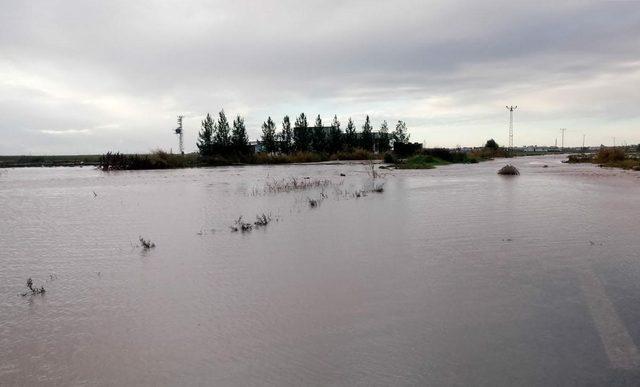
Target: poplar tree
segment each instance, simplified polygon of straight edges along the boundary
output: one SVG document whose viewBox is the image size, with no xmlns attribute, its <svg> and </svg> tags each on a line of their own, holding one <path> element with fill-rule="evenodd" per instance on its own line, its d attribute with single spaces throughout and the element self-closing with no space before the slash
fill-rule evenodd
<svg viewBox="0 0 640 387">
<path fill-rule="evenodd" d="M 290 153 L 293 148 L 293 132 L 292 130 L 289 116 L 284 116 L 282 124 L 282 130 L 280 134 L 280 150 L 284 153 Z"/>
<path fill-rule="evenodd" d="M 247 150 L 249 142 L 243 118 L 239 114 L 233 122 L 233 128 L 231 136 L 231 144 L 236 151 L 243 152 Z"/>
<path fill-rule="evenodd" d="M 200 154 L 204 156 L 210 156 L 213 152 L 213 140 L 214 122 L 209 113 L 208 112 L 206 117 L 201 123 L 201 129 L 198 135 L 197 146 Z"/>
<path fill-rule="evenodd" d="M 335 153 L 341 150 L 342 146 L 342 133 L 340 127 L 340 122 L 335 114 L 333 119 L 329 133 L 328 145 L 330 153 Z"/>
<path fill-rule="evenodd" d="M 383 153 L 388 151 L 390 148 L 390 137 L 389 132 L 388 125 L 386 120 L 384 120 L 380 127 L 378 143 L 378 150 Z"/>
<path fill-rule="evenodd" d="M 303 112 L 296 120 L 294 128 L 294 139 L 295 149 L 298 151 L 308 151 L 310 147 L 310 137 L 308 131 L 308 124 L 306 116 Z"/>
<path fill-rule="evenodd" d="M 271 153 L 275 152 L 278 150 L 276 138 L 276 133 L 275 124 L 269 116 L 267 121 L 263 123 L 262 128 L 262 142 L 264 145 L 266 152 Z"/>
<path fill-rule="evenodd" d="M 355 126 L 351 118 L 349 118 L 348 121 L 347 126 L 345 130 L 345 143 L 348 148 L 351 149 L 357 145 L 357 135 Z"/>
<path fill-rule="evenodd" d="M 409 142 L 410 135 L 409 135 L 407 130 L 406 123 L 403 121 L 399 120 L 393 133 L 393 138 L 394 142 L 398 142 L 403 143 L 405 144 Z"/>
<path fill-rule="evenodd" d="M 214 136 L 214 143 L 218 146 L 223 148 L 227 148 L 231 143 L 229 134 L 230 132 L 230 126 L 225 114 L 224 110 L 219 111 L 219 116 Z"/>
<path fill-rule="evenodd" d="M 326 147 L 326 138 L 322 122 L 320 115 L 318 115 L 316 119 L 315 124 L 312 135 L 312 149 L 316 152 L 323 152 Z"/>
<path fill-rule="evenodd" d="M 371 151 L 373 150 L 373 145 L 374 140 L 369 116 L 367 114 L 362 130 L 360 145 L 364 150 Z"/>
</svg>

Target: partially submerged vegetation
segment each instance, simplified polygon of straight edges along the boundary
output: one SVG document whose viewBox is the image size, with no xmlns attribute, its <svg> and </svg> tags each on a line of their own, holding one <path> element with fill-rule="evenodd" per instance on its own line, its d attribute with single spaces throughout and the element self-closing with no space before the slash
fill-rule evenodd
<svg viewBox="0 0 640 387">
<path fill-rule="evenodd" d="M 401 169 L 432 169 L 436 167 L 434 166 L 448 164 L 442 160 L 428 155 L 421 155 L 416 155 L 396 164 L 396 168 Z"/>
<path fill-rule="evenodd" d="M 269 194 L 308 190 L 318 188 L 325 188 L 334 185 L 339 184 L 327 179 L 321 179 L 301 178 L 292 177 L 287 179 L 271 180 L 267 180 L 262 190 L 254 189 L 254 195 L 262 193 L 269 193 Z"/>
<path fill-rule="evenodd" d="M 272 221 L 272 217 L 270 213 L 268 214 L 264 213 L 256 216 L 256 221 L 253 223 L 247 222 L 243 220 L 243 216 L 239 217 L 230 228 L 232 232 L 243 232 L 243 233 L 251 231 L 255 228 L 259 228 L 266 227 Z"/>
<path fill-rule="evenodd" d="M 192 167 L 198 165 L 198 159 L 196 155 L 180 155 L 171 153 L 161 150 L 156 150 L 148 154 L 131 154 L 113 153 L 109 152 L 100 157 L 98 168 L 104 171 L 121 170 L 138 170 L 161 169 L 166 169 Z"/>
<path fill-rule="evenodd" d="M 511 175 L 515 176 L 516 175 L 520 175 L 520 173 L 518 169 L 514 166 L 510 164 L 508 164 L 504 166 L 497 172 L 499 175 Z"/>
<path fill-rule="evenodd" d="M 32 278 L 28 278 L 26 283 L 27 287 L 29 290 L 29 292 L 25 292 L 20 295 L 24 297 L 31 295 L 44 294 L 46 291 L 44 287 L 42 285 L 40 288 L 36 287 L 33 286 L 33 282 Z"/>
<path fill-rule="evenodd" d="M 142 247 L 144 250 L 148 250 L 152 248 L 155 248 L 155 243 L 154 243 L 149 240 L 147 240 L 140 236 L 139 239 L 140 242 Z"/>
<path fill-rule="evenodd" d="M 637 148 L 627 147 L 601 147 L 597 153 L 593 154 L 581 154 L 569 155 L 567 162 L 570 163 L 591 163 L 596 164 L 602 167 L 608 167 L 625 169 L 630 170 L 640 170 L 640 156 L 637 151 Z"/>
<path fill-rule="evenodd" d="M 414 155 L 404 160 L 398 160 L 395 164 L 396 168 L 401 169 L 431 169 L 437 166 L 455 163 L 477 163 L 478 159 L 470 157 L 468 153 L 460 151 L 453 151 L 442 148 L 434 148 L 430 149 L 425 149 Z"/>
</svg>

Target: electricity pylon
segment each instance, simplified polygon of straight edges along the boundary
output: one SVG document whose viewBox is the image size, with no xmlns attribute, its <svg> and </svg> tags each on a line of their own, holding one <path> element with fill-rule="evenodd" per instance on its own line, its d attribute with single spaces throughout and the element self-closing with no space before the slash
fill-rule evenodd
<svg viewBox="0 0 640 387">
<path fill-rule="evenodd" d="M 519 106 L 506 106 L 510 113 L 509 130 L 509 149 L 512 150 L 513 148 L 513 111 Z"/>
</svg>

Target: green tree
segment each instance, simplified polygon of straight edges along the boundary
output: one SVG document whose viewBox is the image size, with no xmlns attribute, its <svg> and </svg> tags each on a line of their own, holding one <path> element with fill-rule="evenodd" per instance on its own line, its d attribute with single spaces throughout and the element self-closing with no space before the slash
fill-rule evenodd
<svg viewBox="0 0 640 387">
<path fill-rule="evenodd" d="M 330 152 L 335 153 L 341 150 L 342 146 L 342 133 L 340 127 L 340 122 L 335 114 L 333 119 L 329 133 L 328 146 Z"/>
<path fill-rule="evenodd" d="M 496 150 L 500 147 L 494 139 L 491 139 L 486 142 L 485 147 L 486 148 L 494 150 Z"/>
<path fill-rule="evenodd" d="M 245 152 L 248 148 L 249 142 L 243 118 L 239 114 L 233 122 L 233 129 L 231 135 L 231 144 L 236 151 L 241 152 Z"/>
<path fill-rule="evenodd" d="M 357 144 L 357 135 L 355 126 L 351 118 L 349 118 L 348 121 L 347 126 L 345 130 L 345 137 L 344 135 L 345 145 L 346 145 L 348 149 L 353 149 Z"/>
<path fill-rule="evenodd" d="M 410 136 L 408 133 L 406 123 L 403 121 L 399 120 L 393 133 L 392 139 L 393 137 L 394 142 L 404 143 L 405 144 L 409 142 Z"/>
<path fill-rule="evenodd" d="M 303 112 L 296 120 L 294 128 L 294 143 L 296 151 L 307 151 L 310 149 L 310 145 L 311 139 L 308 130 L 308 124 L 306 116 Z"/>
<path fill-rule="evenodd" d="M 276 133 L 275 124 L 269 116 L 267 122 L 263 122 L 262 129 L 262 137 L 261 139 L 267 153 L 271 153 L 276 152 L 278 149 L 276 138 Z"/>
<path fill-rule="evenodd" d="M 386 152 L 390 150 L 390 136 L 387 122 L 385 119 L 381 125 L 379 133 L 378 144 L 378 151 L 382 153 Z"/>
<path fill-rule="evenodd" d="M 207 113 L 206 119 L 202 121 L 201 125 L 201 129 L 198 135 L 197 146 L 200 154 L 204 156 L 210 156 L 213 152 L 213 140 L 214 122 L 209 113 Z"/>
<path fill-rule="evenodd" d="M 369 116 L 367 115 L 365 119 L 365 122 L 362 128 L 362 131 L 360 145 L 362 149 L 369 151 L 373 151 L 374 140 Z"/>
<path fill-rule="evenodd" d="M 316 119 L 315 124 L 312 135 L 312 149 L 316 152 L 323 152 L 326 147 L 326 136 L 323 127 L 322 120 L 319 114 Z"/>
<path fill-rule="evenodd" d="M 290 153 L 293 149 L 293 132 L 292 130 L 289 116 L 284 116 L 282 124 L 282 130 L 280 134 L 280 150 L 284 153 Z"/>
<path fill-rule="evenodd" d="M 219 111 L 219 116 L 214 136 L 214 144 L 218 147 L 225 149 L 231 145 L 230 136 L 230 126 L 225 114 L 224 110 Z"/>
</svg>

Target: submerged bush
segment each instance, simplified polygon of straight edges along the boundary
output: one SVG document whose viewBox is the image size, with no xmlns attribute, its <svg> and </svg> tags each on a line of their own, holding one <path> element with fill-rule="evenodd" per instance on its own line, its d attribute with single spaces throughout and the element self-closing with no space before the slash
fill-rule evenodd
<svg viewBox="0 0 640 387">
<path fill-rule="evenodd" d="M 598 152 L 595 157 L 595 162 L 604 164 L 608 163 L 624 161 L 627 157 L 627 156 L 624 150 L 620 148 L 606 148 L 602 147 Z"/>
<path fill-rule="evenodd" d="M 46 292 L 45 288 L 42 286 L 39 288 L 33 286 L 33 282 L 32 278 L 28 278 L 26 284 L 30 292 L 26 292 L 21 294 L 24 298 L 28 295 L 32 295 L 43 294 Z"/>
<path fill-rule="evenodd" d="M 509 164 L 500 169 L 498 172 L 499 175 L 519 175 L 520 173 L 518 169 L 514 166 Z"/>
<path fill-rule="evenodd" d="M 252 230 L 253 226 L 251 223 L 245 222 L 242 220 L 243 216 L 240 216 L 234 223 L 234 225 L 230 226 L 232 232 L 236 232 L 240 231 L 243 232 L 247 232 Z"/>
<path fill-rule="evenodd" d="M 262 215 L 257 215 L 254 224 L 256 227 L 263 227 L 268 225 L 271 221 L 271 216 L 269 213 L 268 215 L 263 213 Z"/>
</svg>

